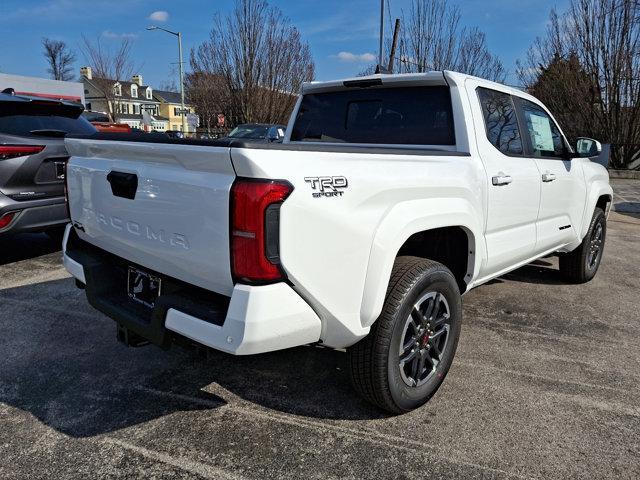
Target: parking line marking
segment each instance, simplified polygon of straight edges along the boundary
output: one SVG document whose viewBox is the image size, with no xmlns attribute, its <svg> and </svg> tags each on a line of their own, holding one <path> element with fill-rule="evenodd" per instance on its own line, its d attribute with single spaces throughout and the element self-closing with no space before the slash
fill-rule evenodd
<svg viewBox="0 0 640 480">
<path fill-rule="evenodd" d="M 154 395 L 161 396 L 172 399 L 175 399 L 202 406 L 212 408 L 217 408 L 227 404 L 225 401 L 215 401 L 177 393 L 140 386 L 133 387 L 137 390 L 149 393 Z"/>
<path fill-rule="evenodd" d="M 627 405 L 615 402 L 601 401 L 596 400 L 578 395 L 574 395 L 552 392 L 549 394 L 565 401 L 574 403 L 583 408 L 588 408 L 610 413 L 619 416 L 627 416 L 640 417 L 640 407 Z"/>
<path fill-rule="evenodd" d="M 453 364 L 467 368 L 471 368 L 475 370 L 479 369 L 499 371 L 499 372 L 516 376 L 520 376 L 542 381 L 559 383 L 576 386 L 592 390 L 595 389 L 599 389 L 608 390 L 625 393 L 631 393 L 633 390 L 593 384 L 576 381 L 568 380 L 552 377 L 543 376 L 525 372 L 521 372 L 492 366 L 480 365 L 462 361 L 458 361 Z"/>
<path fill-rule="evenodd" d="M 72 277 L 62 268 L 43 272 L 39 272 L 32 276 L 25 277 L 21 277 L 19 281 L 11 282 L 7 284 L 2 284 L 0 287 L 0 291 L 7 289 L 36 285 L 50 281 L 60 280 Z M 36 284 L 33 280 L 37 280 Z M 3 269 L 0 268 L 1 273 Z"/>
<path fill-rule="evenodd" d="M 273 412 L 268 412 L 257 409 L 248 402 L 238 399 L 236 403 L 227 403 L 223 408 L 232 410 L 238 413 L 293 426 L 309 428 L 317 432 L 324 433 L 328 430 L 349 438 L 403 451 L 416 455 L 422 456 L 425 450 L 433 453 L 436 446 L 398 436 L 382 433 L 369 429 L 361 431 L 333 424 L 315 421 L 297 416 L 293 418 Z M 472 468 L 523 480 L 531 480 L 535 478 L 500 469 L 462 460 L 458 458 L 451 458 L 436 454 L 441 461 L 448 463 Z M 140 390 L 150 393 L 163 396 L 174 396 L 180 400 L 191 401 L 197 404 L 203 404 L 203 400 L 196 397 L 168 392 L 145 387 L 134 387 Z M 463 452 L 456 451 L 456 456 L 463 456 Z M 402 443 L 412 445 L 406 447 Z M 220 406 L 217 402 L 214 406 Z"/>
<path fill-rule="evenodd" d="M 138 454 L 148 459 L 167 464 L 188 472 L 212 479 L 239 480 L 246 478 L 211 465 L 181 457 L 176 457 L 163 453 L 137 446 L 116 438 L 106 437 L 102 437 L 99 442 L 117 446 Z"/>
</svg>

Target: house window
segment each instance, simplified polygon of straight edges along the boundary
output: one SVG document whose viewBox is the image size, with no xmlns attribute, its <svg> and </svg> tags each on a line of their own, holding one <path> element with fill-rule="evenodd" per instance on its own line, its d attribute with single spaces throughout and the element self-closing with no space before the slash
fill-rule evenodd
<svg viewBox="0 0 640 480">
<path fill-rule="evenodd" d="M 146 98 L 150 100 L 152 99 L 152 90 L 149 88 L 147 88 L 146 93 Z"/>
<path fill-rule="evenodd" d="M 139 97 L 138 96 L 138 93 L 137 86 L 134 84 L 132 84 L 131 87 L 131 96 L 135 98 Z"/>
<path fill-rule="evenodd" d="M 122 96 L 122 93 L 121 84 L 118 83 L 114 85 L 114 95 L 117 96 Z"/>
</svg>

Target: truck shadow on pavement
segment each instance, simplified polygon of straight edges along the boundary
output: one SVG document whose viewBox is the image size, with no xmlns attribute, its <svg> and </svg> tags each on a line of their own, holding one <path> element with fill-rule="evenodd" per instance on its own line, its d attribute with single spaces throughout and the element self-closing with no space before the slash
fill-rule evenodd
<svg viewBox="0 0 640 480">
<path fill-rule="evenodd" d="M 640 218 L 640 202 L 619 202 L 614 205 L 614 211 L 622 215 L 630 216 L 636 218 Z"/>
<path fill-rule="evenodd" d="M 22 234 L 11 236 L 0 236 L 0 266 L 16 262 L 30 259 L 55 252 L 61 250 L 61 241 L 51 239 L 45 234 L 37 234 Z"/>
<path fill-rule="evenodd" d="M 567 284 L 561 275 L 557 265 L 557 260 L 550 258 L 545 258 L 533 262 L 506 274 L 498 278 L 510 281 L 534 284 L 560 285 Z"/>
<path fill-rule="evenodd" d="M 90 437 L 137 425 L 180 411 L 214 410 L 228 404 L 226 398 L 235 403 L 248 402 L 285 413 L 319 418 L 356 419 L 382 418 L 385 414 L 357 397 L 349 382 L 345 353 L 311 346 L 247 357 L 237 357 L 209 350 L 206 356 L 178 347 L 163 351 L 156 347 L 128 348 L 116 342 L 115 323 L 88 306 L 83 292 L 74 288 L 71 278 L 0 290 L 0 304 L 4 308 L 0 318 L 0 351 L 4 352 L 3 366 L 0 370 L 0 402 L 30 413 L 46 425 L 73 437 Z"/>
</svg>

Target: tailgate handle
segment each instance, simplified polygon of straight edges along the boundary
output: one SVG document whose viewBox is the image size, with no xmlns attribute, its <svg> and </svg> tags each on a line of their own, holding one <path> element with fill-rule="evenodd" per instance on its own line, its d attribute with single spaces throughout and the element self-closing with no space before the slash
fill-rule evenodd
<svg viewBox="0 0 640 480">
<path fill-rule="evenodd" d="M 111 186 L 112 194 L 116 196 L 133 200 L 137 191 L 138 179 L 136 174 L 112 171 L 106 177 Z"/>
</svg>

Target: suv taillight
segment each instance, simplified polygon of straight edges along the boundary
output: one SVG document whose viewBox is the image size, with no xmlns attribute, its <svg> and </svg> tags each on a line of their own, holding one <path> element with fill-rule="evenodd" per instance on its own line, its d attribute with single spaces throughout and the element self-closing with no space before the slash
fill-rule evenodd
<svg viewBox="0 0 640 480">
<path fill-rule="evenodd" d="M 282 280 L 284 276 L 280 268 L 279 249 L 279 220 L 280 206 L 293 190 L 292 185 L 285 181 L 261 180 L 242 178 L 237 178 L 231 189 L 231 268 L 234 281 L 245 283 L 259 284 L 270 283 Z"/>
<path fill-rule="evenodd" d="M 17 212 L 10 212 L 0 216 L 0 230 L 2 230 L 9 226 L 15 217 L 16 213 Z"/>
<path fill-rule="evenodd" d="M 31 155 L 39 153 L 46 147 L 42 145 L 14 145 L 0 144 L 0 160 L 3 160 L 18 157 Z"/>
</svg>

